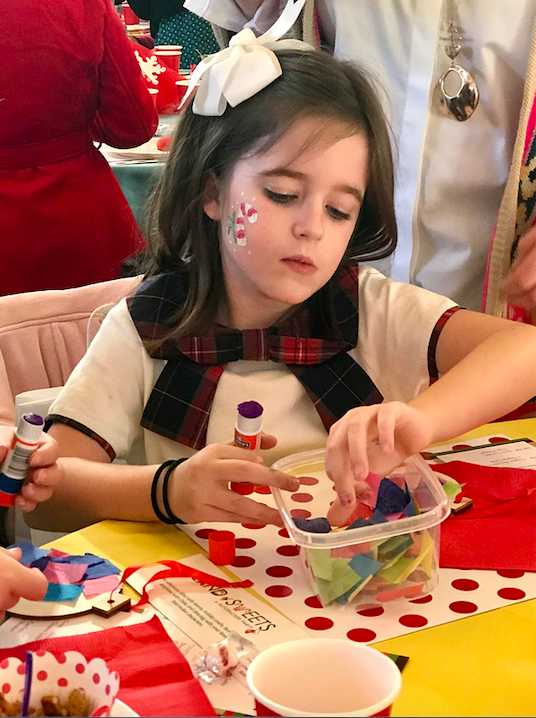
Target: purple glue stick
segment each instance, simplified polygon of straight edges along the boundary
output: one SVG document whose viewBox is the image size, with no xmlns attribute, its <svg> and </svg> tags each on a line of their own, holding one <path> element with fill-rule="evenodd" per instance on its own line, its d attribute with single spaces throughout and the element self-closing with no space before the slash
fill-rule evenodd
<svg viewBox="0 0 536 718">
<path fill-rule="evenodd" d="M 23 483 L 28 470 L 30 456 L 37 447 L 43 429 L 44 421 L 42 417 L 33 413 L 28 413 L 23 415 L 16 430 L 8 453 L 3 463 L 0 475 L 0 506 L 5 507 L 13 506 L 15 497 L 21 492 Z"/>
<path fill-rule="evenodd" d="M 250 450 L 260 450 L 260 437 L 262 429 L 262 420 L 263 408 L 257 401 L 246 401 L 238 405 L 238 411 L 235 429 L 234 444 L 242 448 Z M 253 484 L 245 482 L 231 482 L 231 489 L 237 493 L 243 495 L 247 495 L 253 492 L 255 488 Z"/>
</svg>

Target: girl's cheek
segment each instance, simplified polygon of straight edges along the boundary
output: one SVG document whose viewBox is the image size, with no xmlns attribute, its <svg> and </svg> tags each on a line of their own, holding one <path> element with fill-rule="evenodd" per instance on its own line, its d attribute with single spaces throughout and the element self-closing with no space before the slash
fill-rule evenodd
<svg viewBox="0 0 536 718">
<path fill-rule="evenodd" d="M 256 223 L 258 219 L 258 213 L 256 207 L 252 204 L 248 202 L 240 202 L 231 207 L 230 215 L 228 219 L 227 232 L 227 237 L 229 242 L 233 242 L 240 246 L 247 246 L 247 233 L 248 225 L 252 225 Z"/>
</svg>

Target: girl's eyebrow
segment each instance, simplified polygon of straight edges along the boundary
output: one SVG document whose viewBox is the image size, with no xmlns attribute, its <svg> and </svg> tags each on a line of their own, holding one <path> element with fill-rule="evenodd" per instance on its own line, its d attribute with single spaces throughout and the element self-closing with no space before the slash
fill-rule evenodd
<svg viewBox="0 0 536 718">
<path fill-rule="evenodd" d="M 287 177 L 299 180 L 304 180 L 307 178 L 305 174 L 285 167 L 279 167 L 259 173 L 259 176 L 264 178 L 271 177 Z M 363 192 L 357 187 L 350 185 L 342 184 L 334 187 L 335 191 L 349 194 L 355 197 L 361 205 L 363 201 Z"/>
</svg>

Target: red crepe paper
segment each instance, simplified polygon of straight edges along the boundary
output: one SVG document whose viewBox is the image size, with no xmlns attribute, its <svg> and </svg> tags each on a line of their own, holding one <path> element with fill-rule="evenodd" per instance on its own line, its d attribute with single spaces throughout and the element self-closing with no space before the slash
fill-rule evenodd
<svg viewBox="0 0 536 718">
<path fill-rule="evenodd" d="M 148 602 L 147 586 L 154 581 L 170 578 L 179 577 L 191 578 L 201 583 L 220 588 L 248 588 L 253 586 L 253 583 L 249 580 L 230 582 L 224 579 L 218 578 L 212 575 L 172 560 L 161 560 L 163 561 L 152 562 L 135 566 L 128 567 L 123 573 L 120 581 L 126 581 L 132 574 L 141 569 L 152 565 L 159 564 L 165 565 L 168 569 L 158 572 L 144 585 L 141 596 L 137 603 L 132 606 L 134 608 L 141 606 Z"/>
<path fill-rule="evenodd" d="M 59 657 L 67 651 L 78 651 L 88 659 L 101 657 L 111 670 L 117 671 L 120 676 L 120 689 L 117 697 L 141 716 L 217 716 L 198 680 L 194 678 L 188 663 L 168 635 L 159 619 L 155 616 L 147 622 L 130 626 L 113 628 L 82 635 L 40 640 L 20 646 L 0 650 L 0 661 L 13 655 L 24 661 L 25 651 L 45 650 Z"/>
<path fill-rule="evenodd" d="M 464 485 L 463 496 L 473 499 L 473 507 L 461 514 L 449 517 L 441 526 L 440 566 L 445 568 L 536 571 L 536 471 L 528 469 L 483 466 L 457 461 L 432 467 Z"/>
</svg>

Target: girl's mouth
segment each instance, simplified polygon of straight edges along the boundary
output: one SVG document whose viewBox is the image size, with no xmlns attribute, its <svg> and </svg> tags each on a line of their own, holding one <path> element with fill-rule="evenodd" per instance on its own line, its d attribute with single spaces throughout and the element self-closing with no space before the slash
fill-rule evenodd
<svg viewBox="0 0 536 718">
<path fill-rule="evenodd" d="M 299 274 L 311 275 L 317 271 L 317 267 L 311 258 L 303 255 L 296 255 L 298 256 L 285 257 L 281 261 L 293 271 Z"/>
</svg>

